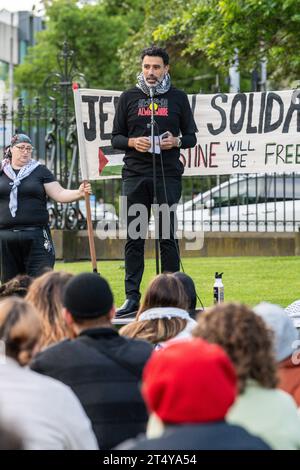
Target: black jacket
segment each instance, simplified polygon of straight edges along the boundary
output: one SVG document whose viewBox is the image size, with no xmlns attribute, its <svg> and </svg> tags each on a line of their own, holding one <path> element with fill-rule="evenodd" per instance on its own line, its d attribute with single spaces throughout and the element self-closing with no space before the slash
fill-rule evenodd
<svg viewBox="0 0 300 470">
<path fill-rule="evenodd" d="M 122 172 L 123 178 L 136 175 L 149 176 L 153 176 L 153 166 L 150 152 L 139 152 L 133 148 L 128 148 L 128 139 L 134 137 L 148 137 L 152 134 L 149 126 L 151 115 L 150 107 L 151 103 L 150 98 L 141 90 L 136 86 L 123 92 L 120 97 L 114 119 L 112 135 L 112 146 L 116 149 L 125 150 L 124 165 Z M 175 136 L 181 135 L 182 149 L 194 147 L 197 142 L 196 136 L 197 128 L 187 96 L 183 91 L 172 86 L 166 93 L 154 97 L 156 129 L 155 127 L 155 134 L 160 135 L 169 130 Z M 165 176 L 175 176 L 180 177 L 184 170 L 183 165 L 180 160 L 180 149 L 174 147 L 171 149 L 162 151 L 162 158 Z M 156 162 L 156 167 L 157 177 L 162 175 L 160 155 L 157 155 Z"/>
<path fill-rule="evenodd" d="M 147 416 L 146 410 L 139 389 L 142 370 L 152 351 L 152 346 L 146 342 L 122 337 L 113 328 L 96 328 L 86 330 L 74 340 L 65 340 L 48 348 L 36 356 L 30 367 L 37 372 L 53 377 L 70 386 L 79 399 L 91 421 L 97 438 L 100 449 L 108 449 L 127 439 L 145 431 Z"/>
<path fill-rule="evenodd" d="M 271 450 L 269 446 L 260 438 L 250 434 L 243 428 L 239 426 L 229 424 L 223 421 L 209 423 L 180 425 L 174 426 L 167 426 L 162 436 L 154 439 L 139 438 L 125 442 L 117 447 L 118 450 Z"/>
</svg>

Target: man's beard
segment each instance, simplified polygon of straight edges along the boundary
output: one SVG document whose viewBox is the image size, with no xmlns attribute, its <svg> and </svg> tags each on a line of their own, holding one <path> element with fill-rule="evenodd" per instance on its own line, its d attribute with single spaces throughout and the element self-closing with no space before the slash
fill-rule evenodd
<svg viewBox="0 0 300 470">
<path fill-rule="evenodd" d="M 158 79 L 160 78 L 150 76 L 149 78 L 148 76 L 146 80 L 145 78 L 145 81 L 149 87 L 154 87 L 161 83 L 162 80 Z M 156 82 L 153 83 L 149 83 L 148 80 L 152 80 Z"/>
<path fill-rule="evenodd" d="M 137 76 L 137 82 L 136 86 L 142 90 L 147 96 L 150 96 L 150 89 L 154 90 L 154 93 L 157 95 L 166 93 L 169 89 L 171 85 L 171 82 L 170 77 L 168 73 L 164 75 L 161 80 L 158 80 L 157 77 L 150 76 L 146 79 L 142 71 Z M 153 78 L 154 80 L 155 78 L 156 82 L 155 84 L 150 84 L 146 81 L 150 79 Z"/>
</svg>

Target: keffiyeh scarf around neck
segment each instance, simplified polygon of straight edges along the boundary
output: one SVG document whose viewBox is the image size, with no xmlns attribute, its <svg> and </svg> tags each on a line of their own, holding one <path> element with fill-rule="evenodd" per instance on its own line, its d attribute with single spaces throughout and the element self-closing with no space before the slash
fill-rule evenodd
<svg viewBox="0 0 300 470">
<path fill-rule="evenodd" d="M 20 170 L 17 175 L 12 168 L 10 160 L 7 158 L 2 161 L 1 168 L 5 175 L 13 181 L 9 183 L 11 186 L 10 199 L 9 203 L 9 207 L 12 217 L 15 217 L 18 206 L 18 187 L 23 179 L 30 175 L 40 163 L 32 159 L 24 166 Z"/>
<path fill-rule="evenodd" d="M 171 79 L 169 74 L 167 72 L 164 77 L 162 81 L 157 84 L 154 88 L 154 94 L 158 95 L 166 93 L 170 88 L 171 86 Z M 147 84 L 144 78 L 143 72 L 140 72 L 137 76 L 137 82 L 136 86 L 142 90 L 147 96 L 150 96 L 150 88 Z"/>
</svg>

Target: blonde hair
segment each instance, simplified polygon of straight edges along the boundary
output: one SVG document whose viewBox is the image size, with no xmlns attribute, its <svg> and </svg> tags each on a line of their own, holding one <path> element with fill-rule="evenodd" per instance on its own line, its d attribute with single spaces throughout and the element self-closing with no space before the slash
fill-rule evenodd
<svg viewBox="0 0 300 470">
<path fill-rule="evenodd" d="M 18 297 L 10 297 L 0 301 L 0 339 L 5 342 L 5 351 L 6 355 L 16 360 L 22 365 L 28 364 L 32 356 L 32 352 L 39 339 L 41 331 L 41 326 L 38 315 L 35 308 L 23 299 Z"/>
<path fill-rule="evenodd" d="M 153 344 L 157 344 L 168 340 L 174 338 L 178 334 L 186 327 L 187 321 L 181 318 L 174 317 L 169 319 L 165 318 L 141 321 L 137 320 L 129 324 L 122 327 L 119 331 L 120 334 L 131 338 L 142 339 L 147 341 Z"/>
<path fill-rule="evenodd" d="M 139 316 L 145 311 L 152 308 L 161 307 L 171 307 L 184 309 L 188 309 L 188 299 L 181 281 L 172 274 L 160 274 L 152 280 L 145 294 L 144 300 L 137 314 L 136 321 L 123 327 L 119 331 L 121 335 L 133 338 L 143 339 L 154 344 L 166 341 L 175 337 L 186 327 L 187 321 L 181 318 L 163 318 L 139 321 Z"/>
<path fill-rule="evenodd" d="M 36 307 L 42 323 L 42 333 L 40 342 L 40 346 L 43 348 L 53 343 L 60 341 L 68 336 L 68 330 L 65 324 L 62 314 L 63 305 L 62 300 L 63 293 L 66 283 L 73 277 L 71 273 L 50 271 L 35 279 L 30 286 L 26 298 L 30 303 Z"/>
</svg>

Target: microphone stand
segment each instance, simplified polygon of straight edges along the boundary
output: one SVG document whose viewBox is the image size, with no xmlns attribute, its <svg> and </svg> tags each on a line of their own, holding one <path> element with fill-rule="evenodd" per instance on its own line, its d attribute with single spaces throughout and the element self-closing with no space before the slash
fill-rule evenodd
<svg viewBox="0 0 300 470">
<path fill-rule="evenodd" d="M 155 132 L 154 125 L 155 127 L 154 110 L 154 88 L 150 87 L 151 113 L 151 119 L 150 123 L 151 131 L 152 155 L 153 177 L 153 209 L 155 233 L 155 249 L 156 271 L 157 276 L 160 272 L 159 244 L 159 215 L 157 199 L 157 186 L 156 165 L 155 142 Z"/>
</svg>

